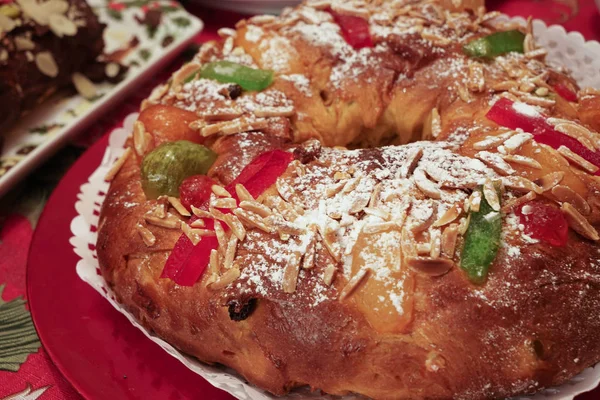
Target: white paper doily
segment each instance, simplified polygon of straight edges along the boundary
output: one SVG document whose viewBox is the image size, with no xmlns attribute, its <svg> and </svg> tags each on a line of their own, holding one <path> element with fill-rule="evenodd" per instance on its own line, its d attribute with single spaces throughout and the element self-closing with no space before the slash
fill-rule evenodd
<svg viewBox="0 0 600 400">
<path fill-rule="evenodd" d="M 81 187 L 75 207 L 78 214 L 70 224 L 73 235 L 70 240 L 76 254 L 81 258 L 76 267 L 79 277 L 89 284 L 148 337 L 190 369 L 200 375 L 213 385 L 242 400 L 275 400 L 275 397 L 247 383 L 233 371 L 206 365 L 182 353 L 138 324 L 134 317 L 115 301 L 114 296 L 101 275 L 97 274 L 98 264 L 95 248 L 97 236 L 96 231 L 100 209 L 109 185 L 104 181 L 104 177 L 117 158 L 123 153 L 125 140 L 131 133 L 138 113 L 129 115 L 124 121 L 123 127 L 113 131 L 110 136 L 109 143 L 100 166 Z M 560 26 L 547 26 L 541 21 L 535 20 L 534 25 L 537 42 L 549 50 L 548 59 L 569 69 L 582 87 L 588 86 L 600 88 L 600 44 L 596 42 L 586 42 L 580 33 L 568 33 Z M 523 396 L 512 400 L 572 400 L 576 395 L 594 389 L 600 382 L 600 363 L 593 368 L 589 368 L 560 387 L 546 389 L 532 396 Z M 331 396 L 325 396 L 300 390 L 290 394 L 284 399 L 301 399 L 322 400 L 331 399 Z M 524 19 L 516 17 L 513 21 L 525 23 Z M 348 395 L 344 400 L 357 399 Z"/>
</svg>

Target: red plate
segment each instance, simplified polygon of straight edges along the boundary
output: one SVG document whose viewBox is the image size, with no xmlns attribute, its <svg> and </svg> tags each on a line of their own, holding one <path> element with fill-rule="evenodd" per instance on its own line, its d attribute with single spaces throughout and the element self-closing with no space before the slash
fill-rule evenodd
<svg viewBox="0 0 600 400">
<path fill-rule="evenodd" d="M 68 242 L 71 236 L 70 223 L 76 214 L 74 206 L 80 186 L 99 165 L 107 143 L 107 135 L 79 159 L 61 181 L 49 200 L 40 219 L 31 244 L 27 272 L 27 281 L 29 305 L 41 342 L 60 371 L 83 396 L 90 399 L 199 399 L 232 400 L 232 396 L 214 387 L 165 352 L 160 347 L 149 340 L 122 315 L 89 286 L 77 277 L 75 267 L 79 259 Z"/>
<path fill-rule="evenodd" d="M 27 273 L 28 298 L 32 316 L 40 338 L 46 350 L 60 371 L 83 396 L 90 399 L 110 398 L 114 400 L 127 399 L 188 399 L 233 400 L 232 396 L 214 387 L 173 358 L 148 339 L 123 316 L 89 286 L 77 277 L 75 267 L 79 259 L 68 242 L 71 236 L 70 223 L 76 214 L 74 206 L 79 189 L 100 163 L 109 137 L 105 136 L 79 159 L 61 181 L 49 200 L 40 219 L 31 244 Z M 576 400 L 592 400 L 600 398 L 600 388 L 579 396 Z"/>
</svg>

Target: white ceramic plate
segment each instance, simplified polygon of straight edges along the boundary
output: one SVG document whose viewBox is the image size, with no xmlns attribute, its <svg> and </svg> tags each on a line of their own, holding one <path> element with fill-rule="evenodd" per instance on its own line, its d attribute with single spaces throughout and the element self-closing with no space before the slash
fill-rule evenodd
<svg viewBox="0 0 600 400">
<path fill-rule="evenodd" d="M 120 100 L 139 83 L 163 66 L 188 44 L 203 27 L 202 21 L 186 12 L 177 2 L 168 0 L 137 0 L 133 1 L 107 0 L 87 0 L 102 21 L 107 25 L 104 34 L 106 54 L 121 49 L 130 49 L 121 62 L 129 67 L 126 77 L 116 85 L 106 83 L 98 85 L 98 95 L 91 101 L 86 99 L 70 90 L 59 93 L 26 115 L 5 137 L 5 142 L 0 155 L 0 196 L 25 175 L 51 155 L 73 135 L 88 126 L 112 105 Z M 155 29 L 144 23 L 144 17 L 147 11 L 152 9 L 161 11 L 161 22 Z M 131 42 L 136 37 L 138 42 L 136 46 L 131 46 Z"/>
</svg>

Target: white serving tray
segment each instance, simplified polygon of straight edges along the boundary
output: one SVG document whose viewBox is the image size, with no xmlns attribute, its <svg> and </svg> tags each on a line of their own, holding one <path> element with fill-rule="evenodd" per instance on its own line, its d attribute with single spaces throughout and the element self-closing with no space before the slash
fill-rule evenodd
<svg viewBox="0 0 600 400">
<path fill-rule="evenodd" d="M 23 117 L 20 122 L 5 135 L 4 144 L 0 152 L 0 197 L 29 172 L 59 149 L 68 139 L 88 126 L 113 105 L 123 100 L 128 93 L 176 56 L 204 28 L 201 20 L 186 12 L 176 1 L 164 0 L 155 1 L 145 0 L 119 2 L 104 0 L 89 0 L 88 2 L 103 23 L 107 25 L 104 34 L 106 53 L 127 47 L 134 36 L 140 41 L 123 59 L 123 64 L 130 67 L 124 80 L 115 85 L 107 83 L 98 85 L 98 95 L 92 102 L 71 91 L 62 91 Z M 150 4 L 162 11 L 161 24 L 153 31 L 137 20 L 144 18 L 144 12 Z M 165 46 L 166 37 L 171 37 L 172 41 Z"/>
</svg>

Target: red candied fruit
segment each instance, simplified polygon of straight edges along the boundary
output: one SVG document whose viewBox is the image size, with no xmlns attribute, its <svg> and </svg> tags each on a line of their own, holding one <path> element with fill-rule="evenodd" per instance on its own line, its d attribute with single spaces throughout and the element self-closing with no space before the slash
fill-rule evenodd
<svg viewBox="0 0 600 400">
<path fill-rule="evenodd" d="M 195 247 L 186 235 L 182 234 L 176 244 L 169 257 L 161 274 L 161 278 L 168 278 L 181 286 L 192 286 L 198 281 L 205 271 L 209 263 L 211 250 L 218 249 L 218 242 L 215 236 L 204 236 Z M 285 171 L 293 158 L 293 154 L 280 150 L 272 150 L 264 153 L 257 157 L 241 171 L 240 175 L 225 188 L 237 200 L 235 185 L 239 183 L 244 185 L 248 191 L 253 197 L 257 197 L 273 184 Z M 203 175 L 197 175 L 185 179 L 180 186 L 180 200 L 185 207 L 190 209 L 192 205 L 201 209 L 207 209 L 212 190 L 213 180 Z M 213 230 L 216 222 L 212 219 L 204 218 L 205 230 Z M 222 210 L 223 213 L 230 213 L 232 210 Z M 197 220 L 197 216 L 192 216 L 191 221 Z M 223 229 L 228 230 L 227 225 L 222 225 Z"/>
<path fill-rule="evenodd" d="M 520 218 L 520 223 L 524 225 L 525 229 L 525 233 L 535 239 L 541 240 L 553 246 L 561 247 L 566 245 L 568 238 L 568 223 L 562 212 L 557 207 L 537 201 L 526 203 L 517 208 L 515 212 Z"/>
<path fill-rule="evenodd" d="M 201 208 L 209 201 L 212 191 L 213 180 L 207 176 L 203 175 L 195 175 L 184 179 L 179 188 L 180 198 L 181 203 L 186 209 L 191 210 L 191 206 Z"/>
<path fill-rule="evenodd" d="M 557 83 L 557 84 L 553 86 L 553 88 L 561 97 L 570 102 L 577 102 L 578 97 L 576 93 L 570 88 L 565 84 L 561 83 Z"/>
<path fill-rule="evenodd" d="M 366 20 L 357 16 L 345 15 L 340 14 L 330 9 L 329 12 L 333 17 L 335 21 L 339 26 L 343 36 L 346 42 L 355 49 L 358 50 L 364 48 L 370 48 L 374 47 L 373 41 L 369 29 L 369 22 Z"/>
</svg>

